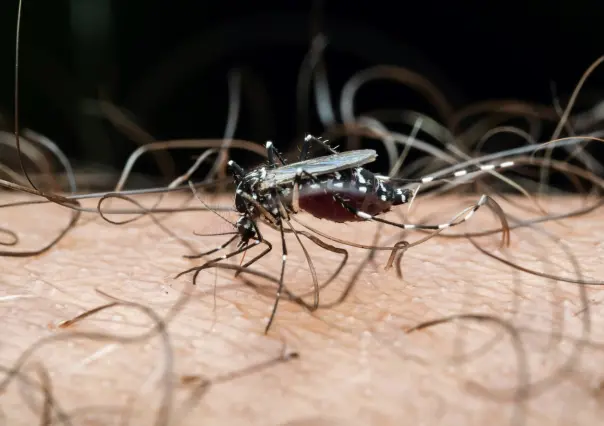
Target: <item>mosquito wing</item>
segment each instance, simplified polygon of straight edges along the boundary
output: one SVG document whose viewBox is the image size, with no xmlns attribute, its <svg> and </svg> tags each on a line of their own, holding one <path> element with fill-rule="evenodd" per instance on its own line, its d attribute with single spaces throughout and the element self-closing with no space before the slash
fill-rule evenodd
<svg viewBox="0 0 604 426">
<path fill-rule="evenodd" d="M 323 174 L 336 172 L 340 170 L 358 167 L 376 160 L 377 155 L 376 150 L 366 149 L 364 150 L 355 150 L 311 159 L 268 170 L 266 175 L 258 185 L 260 191 L 266 190 L 276 186 L 293 182 L 296 175 L 297 170 L 301 169 L 314 176 L 319 176 Z"/>
</svg>

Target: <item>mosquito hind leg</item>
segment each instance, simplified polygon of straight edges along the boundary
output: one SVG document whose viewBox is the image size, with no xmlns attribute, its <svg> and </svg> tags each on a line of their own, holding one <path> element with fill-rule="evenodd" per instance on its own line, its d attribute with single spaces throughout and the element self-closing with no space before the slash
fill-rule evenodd
<svg viewBox="0 0 604 426">
<path fill-rule="evenodd" d="M 402 229 L 409 230 L 428 230 L 441 231 L 468 221 L 480 207 L 486 204 L 496 213 L 501 222 L 503 231 L 502 246 L 509 245 L 509 225 L 502 209 L 492 198 L 484 194 L 480 198 L 474 205 L 465 209 L 454 217 L 451 221 L 435 225 L 422 225 L 398 223 L 371 215 L 360 210 L 351 205 L 347 202 L 338 194 L 333 194 L 334 200 L 338 201 L 344 208 L 361 219 L 368 221 L 373 221 L 382 223 Z"/>
<path fill-rule="evenodd" d="M 319 144 L 329 152 L 332 154 L 338 154 L 338 152 L 324 141 L 312 135 L 308 134 L 304 139 L 301 149 L 300 155 L 299 157 L 299 161 L 303 161 L 307 160 L 309 151 L 312 144 L 314 142 Z"/>
</svg>

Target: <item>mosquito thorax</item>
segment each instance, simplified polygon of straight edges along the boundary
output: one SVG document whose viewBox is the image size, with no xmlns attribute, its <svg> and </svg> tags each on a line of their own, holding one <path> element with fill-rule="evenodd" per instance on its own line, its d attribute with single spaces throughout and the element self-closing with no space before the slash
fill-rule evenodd
<svg viewBox="0 0 604 426">
<path fill-rule="evenodd" d="M 248 204 L 242 195 L 243 191 L 240 187 L 242 185 L 238 185 L 238 187 L 235 194 L 235 207 L 238 212 L 242 214 L 244 214 L 249 211 L 248 210 Z"/>
</svg>

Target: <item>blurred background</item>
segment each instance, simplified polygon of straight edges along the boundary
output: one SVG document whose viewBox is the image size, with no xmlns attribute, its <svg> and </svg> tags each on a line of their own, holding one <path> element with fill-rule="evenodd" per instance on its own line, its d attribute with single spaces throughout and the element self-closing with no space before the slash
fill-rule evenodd
<svg viewBox="0 0 604 426">
<path fill-rule="evenodd" d="M 21 32 L 20 93 L 20 124 L 54 140 L 77 166 L 120 171 L 130 153 L 143 141 L 188 138 L 221 138 L 225 131 L 229 101 L 229 76 L 240 82 L 241 108 L 235 138 L 264 142 L 272 139 L 284 152 L 293 147 L 304 132 L 323 132 L 311 95 L 309 114 L 301 113 L 296 91 L 301 66 L 315 36 L 323 33 L 327 44 L 322 58 L 337 119 L 342 88 L 353 75 L 375 65 L 392 65 L 407 68 L 434 83 L 455 109 L 488 99 L 518 99 L 551 106 L 555 98 L 564 106 L 581 75 L 604 51 L 599 30 L 604 13 L 604 3 L 584 0 L 549 2 L 543 0 L 494 2 L 298 1 L 224 1 L 220 2 L 160 0 L 24 0 Z M 0 1 L 0 127 L 13 131 L 14 52 L 17 0 Z M 438 118 L 433 106 L 413 90 L 394 82 L 380 81 L 367 84 L 356 96 L 355 111 L 359 113 L 391 109 L 412 109 Z M 580 95 L 576 111 L 589 110 L 604 97 L 604 70 L 597 70 Z M 147 133 L 136 143 L 106 118 L 112 104 Z M 152 156 L 145 156 L 136 171 L 152 178 L 162 175 Z M 178 170 L 191 166 L 192 152 L 174 153 Z M 245 166 L 259 160 L 242 152 L 233 154 Z"/>
</svg>

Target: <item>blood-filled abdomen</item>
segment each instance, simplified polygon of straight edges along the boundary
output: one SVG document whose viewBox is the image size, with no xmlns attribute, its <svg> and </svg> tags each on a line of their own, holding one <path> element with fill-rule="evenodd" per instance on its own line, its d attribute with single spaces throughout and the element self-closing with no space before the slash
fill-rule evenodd
<svg viewBox="0 0 604 426">
<path fill-rule="evenodd" d="M 370 215 L 377 215 L 389 211 L 392 203 L 381 200 L 375 192 L 362 192 L 358 190 L 311 189 L 307 187 L 300 190 L 299 203 L 299 208 L 318 218 L 340 223 L 344 222 L 359 221 L 364 220 L 351 211 L 345 208 L 340 201 L 334 199 L 334 194 L 337 194 L 352 208 Z"/>
</svg>

